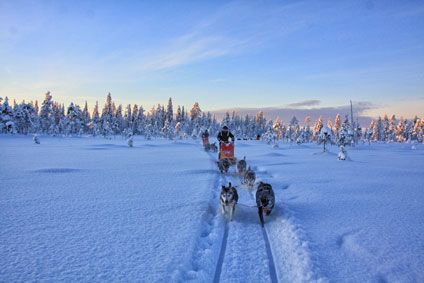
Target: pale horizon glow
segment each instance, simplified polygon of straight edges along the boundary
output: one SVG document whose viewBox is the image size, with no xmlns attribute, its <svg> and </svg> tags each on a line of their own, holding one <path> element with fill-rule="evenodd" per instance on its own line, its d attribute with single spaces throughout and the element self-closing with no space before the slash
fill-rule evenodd
<svg viewBox="0 0 424 283">
<path fill-rule="evenodd" d="M 0 1 L 0 97 L 7 97 L 12 101 L 43 101 L 45 92 L 50 91 L 55 101 L 68 105 L 73 102 L 82 106 L 88 101 L 90 112 L 97 100 L 101 108 L 109 91 L 117 104 L 142 105 L 146 111 L 159 104 L 166 104 L 169 97 L 173 98 L 174 106 L 183 105 L 189 110 L 196 101 L 204 111 L 239 108 L 296 107 L 305 108 L 336 107 L 348 105 L 350 101 L 372 105 L 361 114 L 373 117 L 394 114 L 405 117 L 424 116 L 424 1 L 340 1 L 334 2 L 312 1 L 230 1 L 197 2 L 189 1 L 168 2 L 162 1 L 127 1 L 123 4 L 113 1 Z M 313 104 L 303 106 L 305 101 Z"/>
</svg>

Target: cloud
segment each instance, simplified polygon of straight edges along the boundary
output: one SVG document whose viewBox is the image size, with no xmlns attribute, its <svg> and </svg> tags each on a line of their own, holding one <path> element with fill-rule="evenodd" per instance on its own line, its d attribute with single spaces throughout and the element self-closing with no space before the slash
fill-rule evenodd
<svg viewBox="0 0 424 283">
<path fill-rule="evenodd" d="M 231 113 L 234 109 L 239 116 L 251 115 L 255 116 L 259 111 L 263 111 L 265 118 L 275 120 L 278 116 L 281 121 L 288 123 L 295 115 L 302 125 L 306 117 L 310 116 L 312 121 L 318 120 L 321 115 L 325 124 L 330 118 L 333 122 L 338 113 L 342 118 L 346 115 L 350 115 L 350 105 L 342 105 L 340 106 L 312 108 L 303 108 L 283 107 L 279 108 L 275 107 L 257 108 L 240 108 L 211 111 L 211 113 L 215 114 L 218 120 L 222 118 L 226 112 Z M 364 112 L 371 109 L 379 108 L 379 106 L 367 101 L 360 101 L 358 102 L 353 102 L 353 107 L 354 117 L 358 117 L 360 122 L 364 127 L 369 125 L 372 118 L 364 115 Z"/>
<path fill-rule="evenodd" d="M 296 108 L 300 107 L 315 106 L 319 105 L 322 102 L 319 100 L 305 100 L 300 102 L 289 104 L 286 106 Z"/>
<path fill-rule="evenodd" d="M 295 9 L 298 5 L 277 5 L 273 8 L 263 6 L 253 2 L 247 2 L 235 1 L 224 5 L 219 9 L 201 21 L 193 24 L 192 29 L 169 40 L 163 44 L 164 48 L 155 48 L 143 54 L 133 54 L 131 61 L 136 63 L 135 69 L 141 71 L 154 71 L 170 69 L 211 59 L 247 52 L 253 52 L 272 40 L 276 37 L 286 36 L 294 32 L 307 26 L 307 21 L 294 19 L 290 17 L 291 9 Z"/>
<path fill-rule="evenodd" d="M 241 40 L 225 38 L 224 36 L 184 35 L 174 41 L 174 43 L 169 47 L 161 50 L 159 54 L 146 59 L 140 62 L 139 70 L 144 71 L 151 71 L 169 69 L 196 62 L 215 58 L 223 56 L 233 52 L 234 49 L 242 44 Z"/>
</svg>

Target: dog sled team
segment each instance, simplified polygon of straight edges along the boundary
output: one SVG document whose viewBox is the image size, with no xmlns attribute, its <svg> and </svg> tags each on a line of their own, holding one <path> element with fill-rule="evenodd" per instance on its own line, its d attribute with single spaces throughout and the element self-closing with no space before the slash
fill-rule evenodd
<svg viewBox="0 0 424 283">
<path fill-rule="evenodd" d="M 227 126 L 224 126 L 217 136 L 219 144 L 219 151 L 217 164 L 221 173 L 228 173 L 229 167 L 237 165 L 237 175 L 241 176 L 241 183 L 252 189 L 256 183 L 256 175 L 249 164 L 247 168 L 246 157 L 245 157 L 237 162 L 237 158 L 234 155 L 234 135 L 229 130 Z M 259 182 L 256 191 L 256 209 L 257 207 L 261 226 L 264 226 L 264 215 L 269 216 L 275 204 L 275 195 L 270 184 Z M 223 215 L 229 208 L 229 220 L 232 221 L 236 206 L 238 202 L 238 193 L 236 187 L 230 182 L 228 186 L 221 186 L 220 203 Z M 203 145 L 206 151 L 212 150 L 211 151 L 216 152 L 217 148 L 215 144 L 209 144 L 209 132 L 206 130 L 202 135 Z"/>
</svg>

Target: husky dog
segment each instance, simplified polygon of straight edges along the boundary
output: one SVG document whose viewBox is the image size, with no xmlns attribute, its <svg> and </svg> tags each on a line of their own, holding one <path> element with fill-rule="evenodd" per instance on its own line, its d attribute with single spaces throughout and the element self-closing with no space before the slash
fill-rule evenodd
<svg viewBox="0 0 424 283">
<path fill-rule="evenodd" d="M 263 213 L 264 213 L 268 216 L 271 212 L 274 206 L 275 202 L 275 197 L 274 193 L 270 184 L 267 184 L 260 182 L 258 188 L 256 192 L 256 201 L 261 225 L 263 228 L 264 224 Z"/>
<path fill-rule="evenodd" d="M 218 163 L 218 167 L 222 174 L 223 173 L 227 173 L 230 166 L 230 162 L 226 159 L 222 159 L 217 162 Z"/>
<path fill-rule="evenodd" d="M 235 207 L 238 201 L 238 194 L 236 188 L 232 186 L 230 182 L 228 187 L 222 186 L 220 197 L 220 202 L 222 210 L 222 213 L 225 214 L 226 212 L 225 207 L 230 207 L 230 221 L 232 221 L 233 216 L 235 209 Z"/>
<path fill-rule="evenodd" d="M 249 164 L 248 170 L 245 172 L 244 177 L 244 184 L 246 184 L 250 187 L 253 187 L 254 183 L 255 183 L 256 177 L 255 173 L 252 169 L 251 171 L 251 167 Z"/>
<path fill-rule="evenodd" d="M 215 142 L 211 144 L 210 143 L 210 148 L 212 152 L 217 152 L 218 150 L 218 149 Z"/>
<path fill-rule="evenodd" d="M 238 172 L 244 174 L 246 171 L 246 156 L 244 156 L 244 158 L 238 162 L 237 166 Z"/>
<path fill-rule="evenodd" d="M 343 147 L 345 146 L 340 146 L 340 152 L 338 154 L 338 159 L 341 160 L 346 160 L 347 158 L 347 152 L 345 148 Z"/>
</svg>

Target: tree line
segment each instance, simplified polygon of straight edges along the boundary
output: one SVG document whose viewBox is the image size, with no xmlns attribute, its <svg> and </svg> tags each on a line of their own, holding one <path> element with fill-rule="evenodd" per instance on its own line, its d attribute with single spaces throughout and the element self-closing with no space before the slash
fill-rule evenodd
<svg viewBox="0 0 424 283">
<path fill-rule="evenodd" d="M 280 140 L 299 143 L 319 142 L 322 129 L 329 133 L 332 142 L 347 145 L 354 144 L 361 140 L 385 142 L 423 142 L 424 130 L 424 118 L 404 119 L 398 119 L 393 114 L 389 120 L 387 115 L 372 121 L 369 127 L 364 129 L 348 115 L 341 117 L 339 113 L 334 121 L 328 120 L 326 126 L 321 117 L 312 123 L 310 117 L 305 117 L 305 126 L 301 126 L 296 116 L 286 123 L 277 118 L 275 121 L 266 119 L 262 111 L 257 112 L 256 116 L 248 115 L 241 117 L 235 111 L 225 114 L 221 121 L 217 121 L 216 117 L 209 112 L 203 112 L 197 102 L 188 110 L 178 105 L 175 114 L 171 97 L 166 107 L 159 104 L 148 111 L 136 104 L 123 106 L 114 104 L 110 92 L 107 97 L 101 112 L 97 101 L 91 113 L 86 102 L 83 108 L 71 102 L 66 109 L 64 105 L 54 101 L 51 94 L 47 92 L 40 108 L 37 101 L 28 103 L 24 101 L 19 104 L 14 102 L 12 107 L 7 97 L 4 99 L 0 98 L 0 132 L 4 134 L 43 134 L 55 136 L 60 135 L 72 136 L 81 135 L 101 136 L 108 138 L 121 135 L 127 137 L 133 135 L 142 135 L 149 139 L 153 137 L 173 138 L 198 138 L 204 130 L 208 130 L 211 135 L 216 135 L 223 125 L 227 125 L 238 139 L 254 139 L 259 137 L 269 142 Z"/>
</svg>

